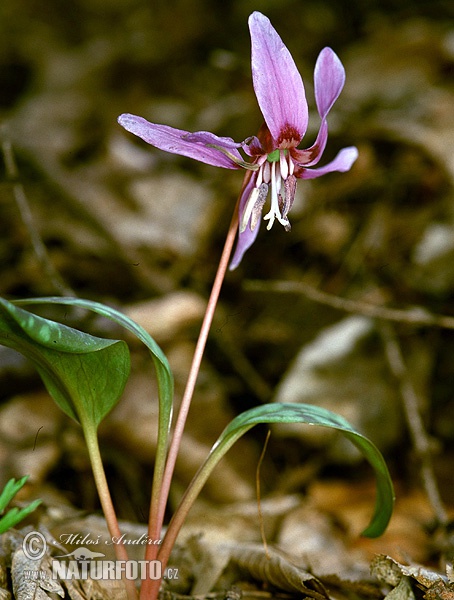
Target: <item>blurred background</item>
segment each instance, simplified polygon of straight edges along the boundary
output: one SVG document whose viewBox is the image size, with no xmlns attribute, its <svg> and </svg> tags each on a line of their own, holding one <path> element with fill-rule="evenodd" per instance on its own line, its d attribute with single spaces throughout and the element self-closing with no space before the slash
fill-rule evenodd
<svg viewBox="0 0 454 600">
<path fill-rule="evenodd" d="M 210 167 L 153 149 L 122 130 L 115 121 L 123 111 L 190 131 L 207 130 L 240 141 L 257 132 L 262 118 L 252 89 L 247 15 L 258 9 L 268 16 L 293 55 L 304 79 L 311 117 L 303 148 L 312 145 L 320 125 L 313 96 L 313 68 L 319 52 L 327 44 L 337 52 L 346 69 L 346 87 L 329 115 L 330 136 L 323 161 L 328 161 L 344 146 L 357 145 L 360 157 L 350 172 L 300 183 L 288 234 L 277 224 L 269 233 L 264 227 L 238 269 L 227 275 L 197 390 L 178 468 L 170 510 L 218 434 L 233 415 L 257 404 L 276 400 L 314 402 L 341 413 L 375 441 L 387 458 L 401 497 L 411 498 L 423 532 L 414 545 L 422 561 L 431 555 L 426 534 L 435 512 L 423 495 L 418 458 L 405 419 L 399 381 L 387 357 L 387 338 L 380 324 L 361 309 L 363 304 L 404 310 L 391 324 L 393 337 L 400 346 L 434 452 L 435 471 L 443 502 L 452 506 L 454 347 L 452 328 L 410 322 L 407 310 L 454 317 L 454 113 L 454 6 L 447 0 L 255 0 L 71 0 L 2 0 L 0 7 L 0 132 L 3 154 L 0 164 L 0 296 L 11 298 L 68 293 L 113 304 L 144 324 L 167 353 L 175 374 L 178 400 L 185 382 L 205 304 L 242 180 L 242 173 Z M 0 348 L 0 485 L 10 477 L 32 474 L 33 494 L 90 512 L 99 508 L 80 429 L 53 406 L 30 365 L 13 351 Z M 262 470 L 264 495 L 302 494 L 323 508 L 342 484 L 349 502 L 374 499 L 370 470 L 347 444 L 323 433 L 277 428 L 273 432 Z M 100 429 L 102 445 L 120 517 L 145 522 L 153 459 L 156 407 L 153 379 L 147 354 L 130 339 L 134 368 L 125 396 Z M 205 489 L 202 500 L 212 506 L 254 500 L 255 471 L 267 430 L 259 428 L 231 452 Z M 305 290 L 282 294 L 271 287 L 277 279 L 298 283 L 359 304 L 350 312 L 310 298 Z M 124 335 L 99 319 L 67 311 L 64 322 L 98 335 Z M 356 532 L 366 526 L 364 520 L 353 525 L 345 513 L 337 519 Z M 8 143 L 12 145 L 17 174 L 7 168 Z M 25 202 L 18 202 L 13 186 L 23 186 Z M 40 255 L 36 239 L 43 241 L 46 253 Z M 45 315 L 64 318 L 56 309 Z"/>
</svg>

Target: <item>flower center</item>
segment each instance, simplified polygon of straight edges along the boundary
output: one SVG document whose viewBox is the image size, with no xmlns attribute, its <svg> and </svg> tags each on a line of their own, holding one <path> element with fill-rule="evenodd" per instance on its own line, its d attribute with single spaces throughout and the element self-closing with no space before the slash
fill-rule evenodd
<svg viewBox="0 0 454 600">
<path fill-rule="evenodd" d="M 276 218 L 288 232 L 291 228 L 287 215 L 293 203 L 296 189 L 296 178 L 293 174 L 294 170 L 294 163 L 287 149 L 277 149 L 267 155 L 262 155 L 257 162 L 259 166 L 256 177 L 255 185 L 245 205 L 240 225 L 240 232 L 244 232 L 249 223 L 251 231 L 254 231 L 260 217 L 270 189 L 271 187 L 271 204 L 270 211 L 264 216 L 264 220 L 268 220 L 267 230 L 270 230 Z"/>
</svg>

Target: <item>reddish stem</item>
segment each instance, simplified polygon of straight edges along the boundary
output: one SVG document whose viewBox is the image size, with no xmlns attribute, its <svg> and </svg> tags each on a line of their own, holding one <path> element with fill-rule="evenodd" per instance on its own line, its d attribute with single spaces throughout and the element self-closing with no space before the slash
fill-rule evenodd
<svg viewBox="0 0 454 600">
<path fill-rule="evenodd" d="M 186 386 L 181 403 L 171 443 L 169 449 L 165 472 L 163 477 L 155 531 L 161 531 L 172 478 L 181 441 L 201 364 L 202 359 L 221 289 L 229 263 L 238 227 L 238 204 L 237 202 L 231 221 L 222 253 L 208 302 L 198 339 Z M 142 584 L 140 595 L 140 600 L 155 600 L 158 596 L 161 581 L 157 580 L 145 579 Z M 157 545 L 152 544 L 147 546 L 145 560 L 155 560 L 159 549 Z"/>
</svg>

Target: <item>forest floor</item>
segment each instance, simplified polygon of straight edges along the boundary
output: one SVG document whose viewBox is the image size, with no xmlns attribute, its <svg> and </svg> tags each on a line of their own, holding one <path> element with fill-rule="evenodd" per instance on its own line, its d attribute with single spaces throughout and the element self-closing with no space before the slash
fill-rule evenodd
<svg viewBox="0 0 454 600">
<path fill-rule="evenodd" d="M 242 180 L 242 173 L 210 167 L 154 149 L 123 131 L 115 120 L 126 111 L 188 131 L 207 130 L 239 141 L 259 131 L 261 117 L 252 88 L 247 17 L 255 9 L 267 14 L 289 48 L 304 78 L 310 113 L 306 147 L 313 143 L 319 126 L 313 93 L 313 67 L 319 51 L 328 44 L 338 53 L 346 69 L 346 85 L 329 116 L 330 136 L 323 161 L 328 161 L 344 146 L 357 145 L 360 156 L 351 171 L 299 183 L 289 233 L 277 224 L 268 232 L 264 226 L 239 267 L 227 274 L 200 373 L 170 497 L 169 517 L 200 463 L 226 424 L 241 411 L 266 402 L 307 402 L 340 413 L 377 445 L 384 455 L 395 483 L 396 509 L 385 535 L 374 540 L 360 537 L 374 509 L 374 474 L 348 442 L 310 427 L 274 426 L 262 461 L 267 427 L 258 427 L 236 445 L 209 480 L 184 527 L 171 563 L 181 576 L 165 584 L 171 597 L 337 598 L 454 599 L 452 519 L 454 515 L 454 332 L 454 14 L 450 2 L 307 2 L 292 0 L 211 3 L 207 0 L 50 1 L 44 10 L 35 2 L 4 0 L 0 7 L 0 296 L 8 299 L 60 295 L 88 298 L 114 306 L 142 324 L 166 353 L 175 376 L 176 406 L 180 402 L 207 300 Z M 31 364 L 12 350 L 0 346 L 0 489 L 12 477 L 31 476 L 18 500 L 44 499 L 24 526 L 46 528 L 56 540 L 67 532 L 104 536 L 105 530 L 81 430 L 49 398 Z M 128 532 L 143 534 L 154 462 L 157 407 L 152 365 L 146 351 L 129 337 L 133 370 L 122 400 L 100 426 L 100 440 L 114 502 Z M 120 337 L 119 329 L 79 311 L 48 310 L 46 316 L 96 335 Z M 2 540 L 0 579 L 6 594 L 26 566 L 10 567 L 17 537 L 10 533 Z M 72 598 L 114 596 L 97 583 L 68 585 L 62 593 Z M 58 589 L 16 593 L 19 598 L 54 596 Z M 259 502 L 255 483 L 259 465 L 261 486 Z"/>
</svg>

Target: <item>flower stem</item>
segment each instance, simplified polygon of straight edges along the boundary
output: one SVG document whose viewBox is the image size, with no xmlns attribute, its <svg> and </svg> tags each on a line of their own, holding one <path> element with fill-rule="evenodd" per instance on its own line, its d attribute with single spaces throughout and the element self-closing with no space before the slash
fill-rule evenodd
<svg viewBox="0 0 454 600">
<path fill-rule="evenodd" d="M 181 441 L 202 360 L 203 355 L 217 304 L 220 292 L 229 263 L 238 227 L 238 201 L 237 203 L 230 224 L 209 299 L 196 346 L 192 362 L 170 445 L 160 493 L 159 505 L 157 510 L 155 532 L 161 531 L 172 478 Z M 146 579 L 142 584 L 140 595 L 140 600 L 155 600 L 158 595 L 161 581 Z M 159 546 L 154 544 L 147 545 L 145 560 L 155 560 Z"/>
<path fill-rule="evenodd" d="M 108 486 L 100 453 L 96 427 L 91 424 L 86 424 L 82 423 L 83 430 L 96 485 L 102 508 L 107 524 L 110 536 L 119 542 L 113 544 L 117 561 L 128 561 L 128 555 L 125 546 L 120 540 L 121 534 Z M 135 581 L 125 578 L 124 582 L 127 593 L 128 600 L 137 600 L 137 593 L 134 582 Z"/>
<path fill-rule="evenodd" d="M 157 559 L 158 548 L 158 541 L 161 537 L 162 520 L 158 519 L 160 508 L 160 497 L 164 475 L 167 450 L 167 432 L 160 427 L 158 433 L 157 450 L 155 459 L 154 472 L 152 486 L 150 508 L 149 510 L 148 539 L 154 543 L 149 543 L 146 547 L 145 556 L 145 560 L 149 561 L 153 561 Z M 142 596 L 144 586 L 142 583 L 141 594 Z"/>
<path fill-rule="evenodd" d="M 181 528 L 191 508 L 200 492 L 214 468 L 231 446 L 235 440 L 230 444 L 220 449 L 218 446 L 218 452 L 211 452 L 204 463 L 199 469 L 186 490 L 170 522 L 158 553 L 158 558 L 161 564 L 162 569 L 165 570 L 174 544 Z"/>
</svg>

